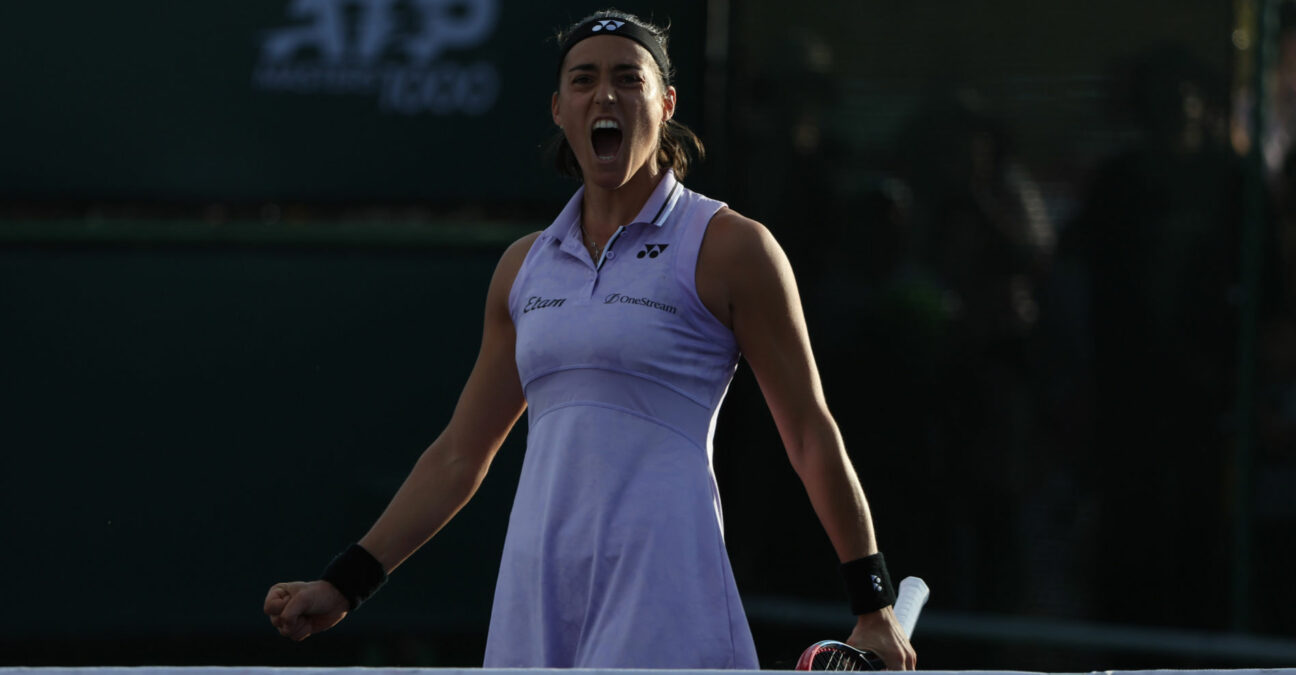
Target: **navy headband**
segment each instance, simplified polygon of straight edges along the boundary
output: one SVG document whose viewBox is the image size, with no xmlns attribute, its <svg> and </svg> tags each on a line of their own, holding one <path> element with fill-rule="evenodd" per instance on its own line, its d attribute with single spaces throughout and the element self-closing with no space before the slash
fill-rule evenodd
<svg viewBox="0 0 1296 675">
<path fill-rule="evenodd" d="M 562 64 L 567 54 L 575 44 L 587 38 L 605 35 L 614 35 L 633 40 L 642 46 L 651 54 L 662 76 L 664 83 L 669 84 L 669 75 L 666 65 L 667 59 L 657 36 L 645 27 L 623 18 L 610 16 L 593 18 L 572 31 L 562 43 L 558 61 L 559 78 L 561 75 Z"/>
</svg>

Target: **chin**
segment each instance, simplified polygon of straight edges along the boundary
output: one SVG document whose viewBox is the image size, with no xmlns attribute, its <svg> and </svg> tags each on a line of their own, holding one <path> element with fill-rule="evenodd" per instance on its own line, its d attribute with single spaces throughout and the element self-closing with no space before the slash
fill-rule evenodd
<svg viewBox="0 0 1296 675">
<path fill-rule="evenodd" d="M 619 163 L 607 165 L 596 165 L 590 170 L 583 172 L 586 181 L 605 189 L 612 190 L 620 188 L 630 181 L 635 173 L 629 171 L 627 167 Z"/>
</svg>

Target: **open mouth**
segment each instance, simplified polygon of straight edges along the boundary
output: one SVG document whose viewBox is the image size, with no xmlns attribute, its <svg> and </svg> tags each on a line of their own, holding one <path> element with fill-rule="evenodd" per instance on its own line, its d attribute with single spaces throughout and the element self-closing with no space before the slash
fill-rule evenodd
<svg viewBox="0 0 1296 675">
<path fill-rule="evenodd" d="M 622 142 L 622 132 L 617 121 L 608 119 L 600 119 L 595 122 L 591 134 L 591 140 L 595 155 L 600 160 L 611 160 L 615 158 Z"/>
</svg>

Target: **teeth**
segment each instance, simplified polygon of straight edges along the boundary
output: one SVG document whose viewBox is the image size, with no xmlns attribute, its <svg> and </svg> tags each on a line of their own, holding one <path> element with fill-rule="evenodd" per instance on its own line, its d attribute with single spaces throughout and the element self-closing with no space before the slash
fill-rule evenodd
<svg viewBox="0 0 1296 675">
<path fill-rule="evenodd" d="M 615 120 L 605 119 L 600 119 L 595 122 L 593 126 L 594 130 L 603 129 L 619 129 L 619 125 Z"/>
</svg>

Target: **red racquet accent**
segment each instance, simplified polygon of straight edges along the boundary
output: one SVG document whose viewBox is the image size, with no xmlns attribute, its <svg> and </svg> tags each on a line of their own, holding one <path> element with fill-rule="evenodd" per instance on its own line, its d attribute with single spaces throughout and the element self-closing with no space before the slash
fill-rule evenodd
<svg viewBox="0 0 1296 675">
<path fill-rule="evenodd" d="M 884 670 L 886 666 L 879 656 L 869 651 L 860 650 L 838 641 L 829 640 L 816 643 L 802 653 L 794 670 L 851 671 L 863 671 Z M 907 577 L 901 583 L 894 609 L 897 620 L 907 636 L 911 636 L 923 607 L 931 593 L 921 578 Z"/>
<path fill-rule="evenodd" d="M 796 665 L 795 670 L 810 671 L 872 671 L 885 669 L 885 664 L 874 653 L 857 649 L 841 642 L 829 640 L 814 644 L 803 652 Z"/>
</svg>

